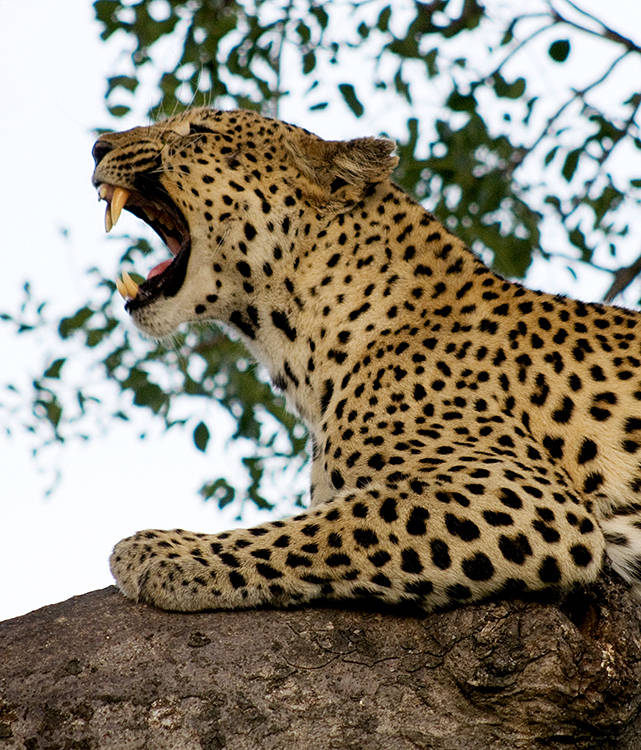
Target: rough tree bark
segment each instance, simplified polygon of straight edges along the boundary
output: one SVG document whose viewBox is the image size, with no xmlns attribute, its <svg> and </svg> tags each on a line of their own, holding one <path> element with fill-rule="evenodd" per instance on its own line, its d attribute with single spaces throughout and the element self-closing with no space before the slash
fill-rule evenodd
<svg viewBox="0 0 641 750">
<path fill-rule="evenodd" d="M 0 749 L 219 750 L 298 749 L 331 750 L 447 750 L 561 748 L 636 750 L 641 746 L 641 609 L 623 584 L 606 577 L 588 594 L 560 604 L 513 601 L 482 604 L 424 617 L 324 607 L 295 610 L 172 614 L 128 602 L 111 587 L 69 600 L 0 624 Z"/>
</svg>

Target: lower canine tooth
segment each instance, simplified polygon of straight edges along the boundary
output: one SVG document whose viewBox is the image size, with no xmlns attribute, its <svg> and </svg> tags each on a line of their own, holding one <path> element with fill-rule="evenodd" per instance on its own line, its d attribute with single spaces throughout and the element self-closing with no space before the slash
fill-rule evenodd
<svg viewBox="0 0 641 750">
<path fill-rule="evenodd" d="M 125 299 L 128 299 L 128 296 L 127 289 L 121 278 L 117 278 L 116 281 L 116 286 L 117 290 L 121 296 Z"/>
<path fill-rule="evenodd" d="M 125 289 L 128 297 L 132 299 L 136 297 L 138 293 L 138 285 L 125 270 L 122 274 L 122 282 Z"/>
</svg>

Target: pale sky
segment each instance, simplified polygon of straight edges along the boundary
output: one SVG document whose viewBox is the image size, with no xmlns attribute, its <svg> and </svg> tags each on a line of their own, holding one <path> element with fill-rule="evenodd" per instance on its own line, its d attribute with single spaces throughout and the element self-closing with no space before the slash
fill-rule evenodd
<svg viewBox="0 0 641 750">
<path fill-rule="evenodd" d="M 104 205 L 99 205 L 91 183 L 93 127 L 106 122 L 103 98 L 106 72 L 116 53 L 98 42 L 99 27 L 93 21 L 91 4 L 85 0 L 65 0 L 64 9 L 48 0 L 0 0 L 0 45 L 3 104 L 0 119 L 0 162 L 3 166 L 0 207 L 3 226 L 4 263 L 0 281 L 0 309 L 12 310 L 20 300 L 23 281 L 31 278 L 36 297 L 50 301 L 55 312 L 73 312 L 92 292 L 93 284 L 84 271 L 97 261 L 116 278 L 116 262 L 122 251 L 105 238 L 103 226 Z M 227 449 L 217 433 L 206 456 L 196 452 L 187 433 L 163 434 L 160 424 L 149 424 L 133 411 L 132 415 L 139 429 L 113 422 L 106 438 L 69 446 L 45 459 L 48 466 L 59 460 L 64 466 L 62 484 L 50 498 L 42 499 L 49 477 L 40 475 L 30 455 L 31 443 L 19 430 L 11 439 L 0 435 L 0 620 L 113 582 L 106 562 L 114 542 L 140 528 L 177 526 L 214 531 L 233 524 L 233 513 L 222 514 L 211 504 L 203 503 L 196 492 L 205 478 L 216 474 L 215 456 Z M 0 325 L 0 345 L 3 351 L 1 385 L 36 372 L 45 352 L 56 357 L 56 338 L 38 340 L 10 335 L 7 326 Z M 138 230 L 135 219 L 122 216 L 123 229 Z M 113 300 L 125 326 L 130 324 L 119 300 Z M 137 441 L 137 431 L 149 430 L 153 440 Z M 70 227 L 69 241 L 61 238 L 60 227 Z M 226 425 L 216 422 L 222 436 L 227 434 Z"/>
<path fill-rule="evenodd" d="M 49 0 L 0 0 L 0 79 L 3 103 L 0 118 L 0 162 L 3 166 L 0 200 L 4 253 L 3 271 L 0 275 L 0 311 L 16 309 L 24 280 L 31 279 L 35 296 L 50 301 L 52 313 L 73 312 L 93 291 L 93 282 L 84 272 L 97 262 L 115 278 L 122 246 L 103 234 L 104 205 L 100 206 L 90 182 L 92 127 L 108 124 L 102 99 L 107 71 L 117 58 L 117 50 L 98 41 L 99 32 L 89 0 L 65 0 L 64 7 Z M 11 438 L 0 436 L 0 620 L 112 583 L 106 560 L 115 541 L 137 529 L 181 527 L 202 531 L 221 530 L 234 522 L 233 512 L 222 513 L 200 500 L 197 491 L 203 480 L 216 476 L 216 461 L 227 463 L 234 450 L 225 444 L 230 426 L 219 418 L 213 421 L 217 429 L 206 456 L 195 451 L 188 432 L 163 433 L 161 427 L 132 410 L 134 425 L 111 424 L 107 436 L 82 445 L 74 444 L 45 458 L 45 467 L 61 461 L 64 476 L 58 490 L 46 500 L 42 496 L 48 482 L 30 456 L 31 441 L 18 430 Z M 0 386 L 35 374 L 45 352 L 55 357 L 57 338 L 16 337 L 0 324 L 0 345 L 3 351 Z M 291 101 L 282 114 L 287 119 L 313 128 L 326 137 L 347 137 L 384 130 L 387 113 L 374 111 L 369 123 L 350 121 L 343 129 L 334 114 L 311 119 Z M 537 264 L 530 284 L 551 291 L 572 290 L 572 277 L 561 265 Z M 641 4 L 635 0 L 613 0 L 607 10 L 624 15 L 623 30 L 641 27 Z M 583 275 L 573 291 L 586 299 L 600 296 L 609 279 L 595 273 Z M 124 214 L 117 230 L 139 232 L 140 222 Z M 123 324 L 131 326 L 119 300 L 113 300 Z M 136 434 L 145 429 L 151 438 L 140 442 Z M 71 230 L 66 240 L 59 231 L 65 226 Z"/>
</svg>

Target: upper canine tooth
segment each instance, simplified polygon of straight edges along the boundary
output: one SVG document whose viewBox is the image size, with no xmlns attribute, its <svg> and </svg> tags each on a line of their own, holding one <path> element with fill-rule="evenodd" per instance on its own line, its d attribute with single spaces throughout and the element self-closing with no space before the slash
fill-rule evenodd
<svg viewBox="0 0 641 750">
<path fill-rule="evenodd" d="M 110 205 L 111 207 L 111 215 L 112 227 L 116 224 L 120 216 L 123 207 L 125 206 L 130 194 L 130 191 L 121 187 L 114 187 L 113 193 Z"/>
<path fill-rule="evenodd" d="M 113 224 L 111 212 L 111 208 L 108 202 L 106 206 L 105 217 L 105 231 L 108 233 L 112 230 Z"/>
</svg>

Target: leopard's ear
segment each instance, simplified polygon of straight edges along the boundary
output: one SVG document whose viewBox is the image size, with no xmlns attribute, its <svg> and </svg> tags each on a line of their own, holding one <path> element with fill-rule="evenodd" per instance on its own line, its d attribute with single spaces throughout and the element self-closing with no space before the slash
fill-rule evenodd
<svg viewBox="0 0 641 750">
<path fill-rule="evenodd" d="M 398 157 L 394 154 L 395 142 L 385 138 L 366 137 L 345 141 L 327 141 L 307 133 L 303 132 L 289 141 L 287 145 L 297 167 L 311 182 L 338 199 L 358 199 L 367 185 L 381 182 L 387 179 L 398 162 Z"/>
</svg>

